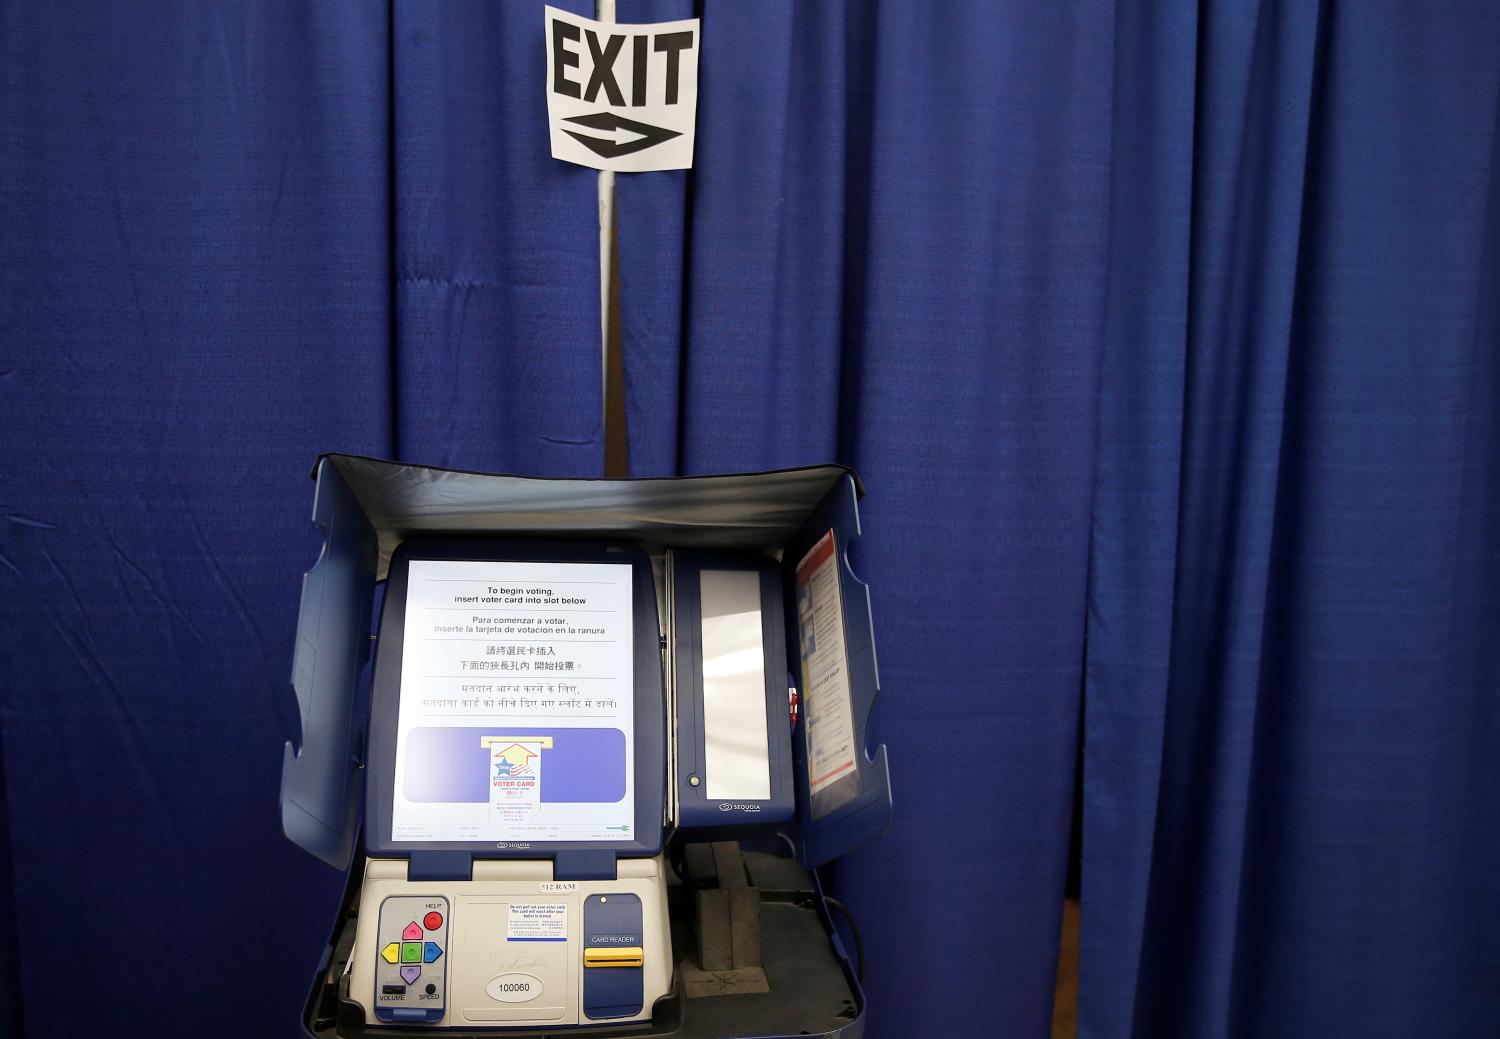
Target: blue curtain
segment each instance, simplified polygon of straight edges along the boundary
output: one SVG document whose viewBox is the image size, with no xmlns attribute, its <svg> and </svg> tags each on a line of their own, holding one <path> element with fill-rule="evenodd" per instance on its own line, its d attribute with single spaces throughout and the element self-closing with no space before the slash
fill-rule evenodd
<svg viewBox="0 0 1500 1039">
<path fill-rule="evenodd" d="M 297 725 L 287 680 L 299 574 L 317 554 L 306 475 L 313 455 L 335 444 L 383 455 L 390 447 L 390 326 L 386 12 L 355 0 L 340 4 L 182 4 L 145 14 L 136 4 L 6 3 L 0 40 L 0 430 L 0 726 L 12 877 L 0 914 L 6 1036 L 286 1034 L 339 895 L 340 879 L 278 836 L 279 747 Z"/>
<path fill-rule="evenodd" d="M 277 800 L 282 745 L 298 724 L 287 681 L 300 575 L 317 555 L 307 469 L 318 452 L 335 449 L 489 470 L 598 475 L 601 465 L 595 179 L 551 161 L 535 89 L 544 72 L 539 6 L 284 2 L 267 3 L 6 3 L 0 10 L 0 720 L 3 779 L 0 887 L 0 1035 L 290 1035 L 338 902 L 342 879 L 281 838 Z"/>
<path fill-rule="evenodd" d="M 394 457 L 465 469 L 567 476 L 601 476 L 603 450 L 596 173 L 550 158 L 543 90 L 545 49 L 539 4 L 422 2 L 394 4 L 391 91 L 394 186 L 394 351 L 396 380 L 393 422 Z M 572 0 L 551 5 L 592 16 L 593 0 Z"/>
<path fill-rule="evenodd" d="M 890 745 L 897 809 L 891 835 L 840 865 L 832 879 L 864 930 L 872 1035 L 1047 1034 L 1082 711 L 1084 1037 L 1489 1036 L 1500 1015 L 1500 272 L 1500 9 L 1493 4 L 1208 3 L 1195 5 L 619 0 L 621 21 L 705 18 L 696 171 L 619 178 L 621 280 L 631 471 L 655 476 L 838 460 L 859 468 L 871 490 L 854 565 L 872 577 L 883 687 L 874 736 Z M 340 449 L 475 469 L 594 476 L 602 467 L 593 175 L 546 157 L 540 4 L 331 1 L 152 5 L 13 1 L 0 8 L 0 1035 L 290 1035 L 342 881 L 280 838 L 275 801 L 282 742 L 296 731 L 287 677 L 299 575 L 316 553 L 305 467 L 319 450 Z"/>
<path fill-rule="evenodd" d="M 1258 4 L 1117 6 L 1111 252 L 1089 605 L 1083 843 L 1081 1034 L 1087 1037 L 1494 1036 L 1500 1029 L 1500 465 L 1500 8 L 1493 4 Z"/>
</svg>

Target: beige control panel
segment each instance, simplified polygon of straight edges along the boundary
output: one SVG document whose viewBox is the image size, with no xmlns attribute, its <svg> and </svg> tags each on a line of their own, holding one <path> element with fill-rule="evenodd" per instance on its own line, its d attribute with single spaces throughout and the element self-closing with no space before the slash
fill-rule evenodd
<svg viewBox="0 0 1500 1039">
<path fill-rule="evenodd" d="M 653 1004 L 670 990 L 672 967 L 664 866 L 659 858 L 618 860 L 615 881 L 553 881 L 551 861 L 475 861 L 471 881 L 409 882 L 405 859 L 377 859 L 366 862 L 355 946 L 347 968 L 350 997 L 364 1006 L 368 1024 L 404 1024 L 456 1028 L 595 1024 L 649 1019 Z M 405 937 L 420 927 L 421 937 Z"/>
</svg>

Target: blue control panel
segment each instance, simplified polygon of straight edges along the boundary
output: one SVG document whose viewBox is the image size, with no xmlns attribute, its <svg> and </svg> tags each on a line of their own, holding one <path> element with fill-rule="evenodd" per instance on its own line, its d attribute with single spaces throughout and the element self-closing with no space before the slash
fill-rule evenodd
<svg viewBox="0 0 1500 1039">
<path fill-rule="evenodd" d="M 582 1007 L 584 1016 L 592 1021 L 631 1017 L 641 1013 L 644 1003 L 643 972 L 643 924 L 641 899 L 633 894 L 618 893 L 586 897 L 583 908 L 583 972 Z"/>
</svg>

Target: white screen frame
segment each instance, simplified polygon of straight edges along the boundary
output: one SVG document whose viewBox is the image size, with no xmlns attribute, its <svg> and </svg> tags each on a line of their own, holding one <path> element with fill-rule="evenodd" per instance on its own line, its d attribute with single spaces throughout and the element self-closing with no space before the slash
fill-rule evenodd
<svg viewBox="0 0 1500 1039">
<path fill-rule="evenodd" d="M 631 563 L 473 559 L 411 559 L 408 568 L 394 767 L 391 792 L 390 841 L 396 845 L 422 845 L 436 842 L 487 843 L 595 844 L 635 841 L 635 698 L 634 567 Z M 500 730 L 616 728 L 624 735 L 624 795 L 614 802 L 539 802 L 541 776 L 534 782 L 535 814 L 526 820 L 504 812 L 516 804 L 496 804 L 494 792 L 485 803 L 408 800 L 406 779 L 412 731 L 423 726 L 452 729 L 491 728 L 497 738 L 507 734 Z M 561 698 L 614 702 L 609 711 L 558 708 L 559 696 L 542 693 L 525 698 L 552 708 L 487 707 L 471 687 L 553 681 L 576 687 L 579 693 Z M 573 673 L 457 668 L 459 663 L 546 663 L 567 659 L 576 665 Z M 552 647 L 558 657 L 483 652 L 488 648 Z M 540 748 L 537 770 L 545 776 L 547 748 Z"/>
</svg>

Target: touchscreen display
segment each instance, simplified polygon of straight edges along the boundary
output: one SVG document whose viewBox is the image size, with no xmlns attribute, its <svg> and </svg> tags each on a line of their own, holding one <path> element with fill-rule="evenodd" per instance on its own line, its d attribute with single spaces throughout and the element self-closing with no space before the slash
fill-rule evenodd
<svg viewBox="0 0 1500 1039">
<path fill-rule="evenodd" d="M 396 842 L 614 842 L 634 840 L 632 568 L 631 564 L 426 560 L 409 562 L 390 839 Z"/>
</svg>

